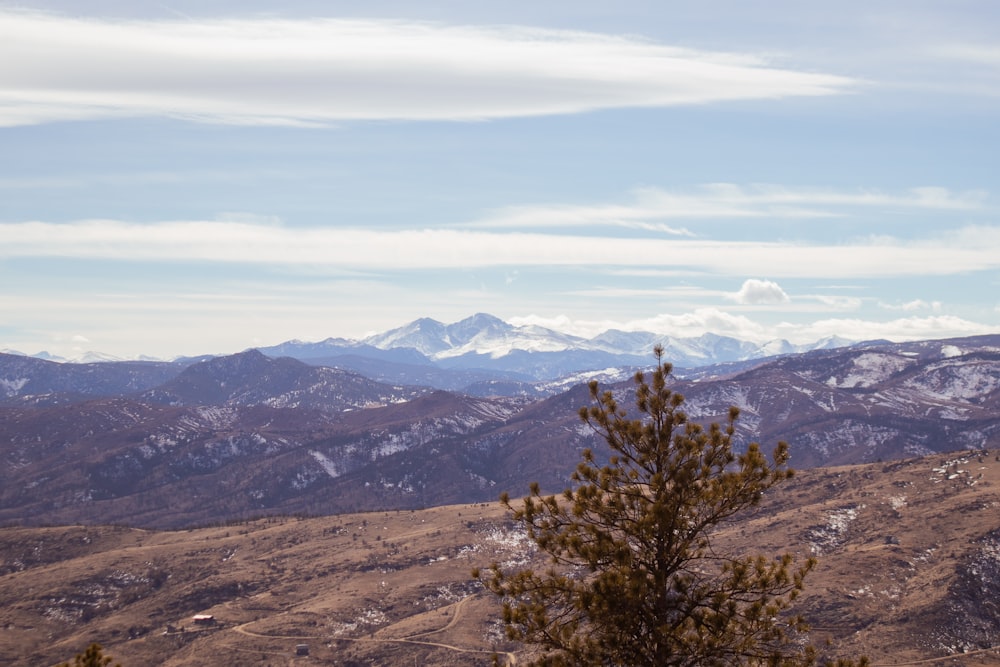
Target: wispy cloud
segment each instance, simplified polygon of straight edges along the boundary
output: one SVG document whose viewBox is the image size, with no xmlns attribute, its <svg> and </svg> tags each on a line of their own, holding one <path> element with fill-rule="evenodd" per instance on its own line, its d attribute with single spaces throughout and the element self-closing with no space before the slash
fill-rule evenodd
<svg viewBox="0 0 1000 667">
<path fill-rule="evenodd" d="M 888 310 L 908 312 L 928 311 L 939 312 L 942 308 L 943 304 L 939 301 L 928 302 L 922 299 L 916 299 L 904 303 L 892 304 L 891 303 L 879 302 L 879 307 Z"/>
<path fill-rule="evenodd" d="M 804 219 L 830 218 L 848 215 L 851 210 L 877 208 L 889 210 L 972 211 L 985 209 L 988 197 L 986 193 L 978 190 L 958 192 L 938 187 L 918 187 L 895 193 L 875 190 L 838 190 L 818 188 L 791 188 L 777 185 L 761 184 L 746 186 L 728 183 L 714 183 L 687 190 L 671 190 L 655 187 L 638 188 L 633 191 L 631 200 L 625 203 L 580 205 L 544 204 L 505 207 L 475 221 L 472 226 L 492 228 L 544 228 L 598 226 L 614 226 L 660 232 L 680 236 L 694 236 L 688 228 L 663 223 L 667 220 Z"/>
<path fill-rule="evenodd" d="M 19 65 L 0 69 L 0 125 L 9 126 L 82 119 L 160 116 L 228 124 L 313 126 L 357 119 L 434 119 L 469 120 L 580 112 L 607 108 L 664 106 L 841 94 L 857 85 L 848 77 L 776 67 L 752 54 L 710 52 L 673 47 L 636 38 L 585 32 L 517 27 L 476 27 L 398 21 L 325 19 L 285 20 L 268 18 L 190 21 L 114 21 L 0 10 L 0 61 Z"/>
<path fill-rule="evenodd" d="M 713 275 L 738 276 L 755 275 L 765 265 L 771 278 L 806 277 L 829 280 L 877 277 L 946 275 L 1000 269 L 1000 226 L 972 226 L 910 240 L 884 236 L 837 244 L 668 238 L 632 238 L 475 230 L 437 229 L 394 230 L 329 228 L 301 228 L 234 221 L 177 221 L 147 224 L 108 220 L 92 220 L 73 223 L 24 222 L 0 224 L 0 257 L 67 257 L 87 259 L 170 262 L 221 262 L 297 266 L 343 270 L 397 271 L 408 269 L 453 269 L 482 267 L 563 266 L 678 270 Z"/>
<path fill-rule="evenodd" d="M 836 335 L 848 337 L 855 340 L 865 340 L 886 339 L 899 341 L 906 340 L 925 340 L 995 333 L 997 329 L 992 325 L 975 322 L 951 315 L 939 315 L 924 317 L 913 317 L 884 321 L 858 319 L 826 319 L 802 325 L 787 325 L 781 332 L 786 333 L 801 341 L 817 340 L 825 336 Z"/>
<path fill-rule="evenodd" d="M 810 297 L 806 297 L 820 304 L 824 310 L 833 310 L 848 311 L 857 310 L 861 308 L 863 304 L 863 299 L 857 297 L 840 295 L 814 295 Z"/>
<path fill-rule="evenodd" d="M 937 55 L 962 61 L 972 64 L 1000 69 L 1000 48 L 996 44 L 970 43 L 963 44 L 952 44 L 939 47 L 931 51 Z"/>
</svg>

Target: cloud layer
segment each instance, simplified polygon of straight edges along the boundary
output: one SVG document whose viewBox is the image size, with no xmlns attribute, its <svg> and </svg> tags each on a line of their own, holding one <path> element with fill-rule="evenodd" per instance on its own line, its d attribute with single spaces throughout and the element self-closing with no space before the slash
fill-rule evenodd
<svg viewBox="0 0 1000 667">
<path fill-rule="evenodd" d="M 236 222 L 202 221 L 174 221 L 146 224 L 110 220 L 95 220 L 64 224 L 33 222 L 0 224 L 0 258 L 48 257 L 175 262 L 226 262 L 292 265 L 375 271 L 535 266 L 652 267 L 718 275 L 754 275 L 764 266 L 772 278 L 785 277 L 835 279 L 943 275 L 1000 269 L 1000 226 L 967 227 L 910 241 L 886 236 L 834 244 L 671 238 L 637 238 L 445 229 L 384 230 L 351 228 L 297 228 Z M 752 284 L 741 292 L 742 302 L 753 302 L 764 291 L 773 299 L 776 286 Z"/>
<path fill-rule="evenodd" d="M 729 101 L 841 94 L 857 86 L 847 77 L 775 67 L 758 56 L 676 48 L 635 38 L 594 33 L 513 27 L 473 27 L 397 21 L 323 19 L 303 20 L 255 19 L 188 21 L 120 21 L 76 19 L 39 13 L 0 11 L 0 61 L 19 65 L 0 69 L 0 127 L 55 121 L 143 116 L 163 116 L 218 123 L 261 125 L 321 125 L 356 119 L 431 119 L 468 120 L 580 112 L 598 109 L 682 105 Z"/>
<path fill-rule="evenodd" d="M 679 220 L 814 219 L 842 217 L 858 210 L 877 209 L 889 211 L 976 211 L 984 208 L 988 196 L 982 191 L 953 192 L 941 187 L 917 187 L 897 194 L 874 190 L 851 191 L 813 188 L 793 188 L 767 184 L 741 185 L 729 183 L 714 183 L 682 191 L 649 186 L 633 190 L 631 202 L 612 204 L 571 205 L 538 204 L 504 207 L 477 221 L 476 226 L 494 228 L 604 226 L 610 225 L 689 236 L 693 235 L 690 230 L 662 222 Z"/>
</svg>

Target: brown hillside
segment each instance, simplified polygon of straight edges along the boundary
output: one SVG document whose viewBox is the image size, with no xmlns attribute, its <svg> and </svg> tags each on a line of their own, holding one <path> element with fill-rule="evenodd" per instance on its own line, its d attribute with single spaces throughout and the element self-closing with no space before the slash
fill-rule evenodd
<svg viewBox="0 0 1000 667">
<path fill-rule="evenodd" d="M 399 664 L 444 665 L 487 665 L 495 649 L 513 664 L 519 649 L 502 641 L 495 603 L 481 594 L 468 572 L 496 560 L 514 565 L 531 557 L 530 543 L 510 526 L 498 504 L 480 504 L 303 519 L 275 518 L 219 527 L 169 532 L 113 527 L 7 528 L 0 531 L 0 665 L 50 665 L 70 657 L 95 640 L 126 667 L 155 664 L 205 666 Z M 984 453 L 963 452 L 891 463 L 805 471 L 778 489 L 756 514 L 726 528 L 718 539 L 755 551 L 819 556 L 820 564 L 807 581 L 807 591 L 797 608 L 813 623 L 812 641 L 833 655 L 867 653 L 876 665 L 1000 665 L 1000 609 L 1000 451 Z M 195 614 L 212 614 L 215 625 L 195 625 Z M 309 656 L 295 656 L 297 644 L 308 644 Z"/>
</svg>

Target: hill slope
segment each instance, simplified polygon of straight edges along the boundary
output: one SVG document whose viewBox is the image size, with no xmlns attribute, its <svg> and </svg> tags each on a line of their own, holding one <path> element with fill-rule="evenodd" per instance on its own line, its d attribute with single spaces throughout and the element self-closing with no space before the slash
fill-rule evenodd
<svg viewBox="0 0 1000 667">
<path fill-rule="evenodd" d="M 534 558 L 529 541 L 509 524 L 502 509 L 493 503 L 305 519 L 277 518 L 178 532 L 160 532 L 114 527 L 8 528 L 0 531 L 0 665 L 52 665 L 97 640 L 126 667 L 151 664 L 211 667 L 280 664 L 371 664 L 488 665 L 493 650 L 516 657 L 521 647 L 506 644 L 499 634 L 497 605 L 470 580 L 469 570 L 498 560 L 513 568 Z M 718 541 L 767 554 L 817 555 L 820 560 L 797 607 L 815 627 L 810 639 L 821 647 L 830 639 L 833 655 L 867 653 L 876 665 L 987 665 L 1000 663 L 995 647 L 1000 643 L 1000 451 L 917 458 L 898 462 L 805 471 L 772 492 L 758 512 L 720 530 Z M 194 614 L 212 614 L 214 626 L 194 625 Z M 310 658 L 295 658 L 296 644 L 308 644 Z"/>
<path fill-rule="evenodd" d="M 576 411 L 590 402 L 583 373 L 563 392 L 548 398 L 486 398 L 377 383 L 354 373 L 310 366 L 292 359 L 273 359 L 252 351 L 193 364 L 157 387 L 138 394 L 43 406 L 21 394 L 17 405 L 0 408 L 0 522 L 43 523 L 126 523 L 144 527 L 175 528 L 277 513 L 325 514 L 382 509 L 412 509 L 455 503 L 492 501 L 503 488 L 525 488 L 533 480 L 549 491 L 562 491 L 582 448 L 603 449 L 579 420 Z M 702 423 L 724 419 L 730 405 L 740 407 L 737 448 L 756 440 L 768 452 L 778 440 L 789 441 L 794 465 L 799 468 L 890 460 L 964 448 L 1000 447 L 1000 350 L 995 337 L 898 345 L 874 344 L 780 358 L 748 368 L 729 367 L 672 385 L 688 398 L 684 408 L 693 419 Z M 632 382 L 607 384 L 625 406 L 633 404 Z"/>
</svg>

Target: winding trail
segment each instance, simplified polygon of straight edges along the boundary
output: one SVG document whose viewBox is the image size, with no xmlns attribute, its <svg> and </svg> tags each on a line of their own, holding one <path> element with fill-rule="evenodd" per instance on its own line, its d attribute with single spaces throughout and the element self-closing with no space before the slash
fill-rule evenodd
<svg viewBox="0 0 1000 667">
<path fill-rule="evenodd" d="M 446 631 L 454 627 L 460 619 L 462 609 L 466 603 L 474 597 L 473 595 L 467 595 L 457 602 L 450 606 L 454 607 L 454 612 L 451 618 L 447 624 L 440 628 L 410 635 L 406 635 L 403 639 L 411 640 Z"/>
<path fill-rule="evenodd" d="M 452 605 L 454 612 L 448 622 L 440 628 L 397 638 L 365 637 L 335 637 L 336 640 L 360 643 L 389 644 L 387 643 L 421 645 L 444 649 L 466 654 L 482 654 L 493 655 L 499 652 L 492 650 L 467 648 L 441 642 L 429 641 L 422 638 L 451 629 L 458 623 L 461 617 L 463 607 L 476 596 L 468 595 Z M 315 640 L 329 640 L 330 636 L 308 635 L 274 635 L 257 633 L 250 630 L 246 627 L 258 621 L 251 621 L 234 627 L 230 629 L 245 636 L 264 639 Z M 515 667 L 517 663 L 516 655 L 512 652 L 498 653 L 506 658 L 506 667 Z"/>
<path fill-rule="evenodd" d="M 871 667 L 906 667 L 943 662 L 951 660 L 960 660 L 971 656 L 982 655 L 993 652 L 1000 652 L 1000 645 L 996 645 L 991 647 L 948 656 L 921 659 L 904 662 L 882 663 L 871 663 Z"/>
</svg>

